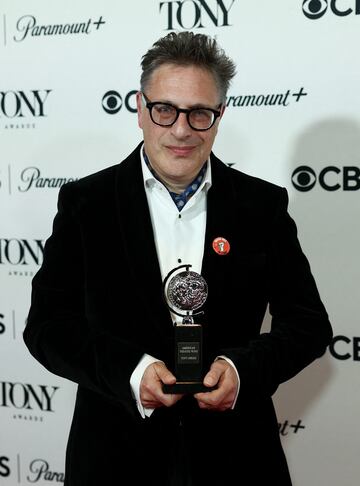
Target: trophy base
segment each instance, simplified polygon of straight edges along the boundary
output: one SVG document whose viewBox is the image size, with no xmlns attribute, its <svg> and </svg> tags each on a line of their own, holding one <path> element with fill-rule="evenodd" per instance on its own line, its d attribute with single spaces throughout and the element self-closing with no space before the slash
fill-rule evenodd
<svg viewBox="0 0 360 486">
<path fill-rule="evenodd" d="M 202 392 L 209 392 L 214 390 L 217 386 L 209 387 L 205 386 L 202 382 L 195 382 L 185 381 L 183 382 L 178 382 L 172 385 L 163 384 L 163 392 L 166 394 L 194 394 Z"/>
</svg>

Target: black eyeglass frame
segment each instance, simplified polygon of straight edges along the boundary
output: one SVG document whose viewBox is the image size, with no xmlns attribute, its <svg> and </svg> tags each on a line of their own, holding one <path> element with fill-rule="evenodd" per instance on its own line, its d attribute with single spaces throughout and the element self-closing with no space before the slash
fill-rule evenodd
<svg viewBox="0 0 360 486">
<path fill-rule="evenodd" d="M 159 101 L 151 102 L 145 93 L 141 92 L 142 95 L 145 101 L 145 106 L 149 111 L 151 120 L 155 124 L 159 126 L 165 127 L 169 127 L 175 124 L 181 112 L 186 114 L 187 121 L 191 129 L 198 131 L 206 131 L 213 127 L 217 118 L 221 116 L 221 111 L 206 107 L 201 107 L 186 109 L 181 109 L 170 103 L 163 102 Z M 154 106 L 159 104 L 169 106 L 175 109 L 176 113 L 176 116 L 173 122 L 168 124 L 161 124 L 155 121 L 152 114 L 152 110 Z M 211 124 L 208 128 L 194 128 L 190 122 L 190 113 L 200 109 L 207 110 L 213 112 L 214 118 Z M 222 105 L 222 103 L 221 102 L 218 106 L 219 109 Z"/>
</svg>

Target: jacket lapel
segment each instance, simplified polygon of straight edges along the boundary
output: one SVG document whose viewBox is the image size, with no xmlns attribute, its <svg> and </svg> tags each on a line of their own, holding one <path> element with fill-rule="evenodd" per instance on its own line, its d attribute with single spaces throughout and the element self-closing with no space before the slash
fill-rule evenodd
<svg viewBox="0 0 360 486">
<path fill-rule="evenodd" d="M 134 310 L 147 314 L 151 314 L 158 325 L 166 323 L 169 330 L 173 329 L 169 312 L 164 302 L 162 290 L 162 279 L 156 249 L 150 214 L 144 187 L 140 156 L 141 143 L 119 166 L 117 176 L 118 204 L 118 218 L 125 256 L 128 263 L 134 287 L 134 292 L 138 293 L 139 309 Z"/>
<path fill-rule="evenodd" d="M 212 154 L 211 158 L 212 180 L 212 185 L 208 192 L 207 205 L 207 219 L 205 240 L 204 253 L 202 267 L 202 274 L 207 282 L 209 289 L 209 297 L 216 295 L 216 299 L 221 299 L 221 295 L 226 291 L 226 276 L 231 266 L 232 254 L 234 250 L 235 240 L 237 233 L 236 229 L 239 224 L 235 224 L 234 208 L 235 196 L 230 176 L 227 167 Z M 213 241 L 219 237 L 225 238 L 230 243 L 230 252 L 226 255 L 220 255 L 213 249 Z"/>
</svg>

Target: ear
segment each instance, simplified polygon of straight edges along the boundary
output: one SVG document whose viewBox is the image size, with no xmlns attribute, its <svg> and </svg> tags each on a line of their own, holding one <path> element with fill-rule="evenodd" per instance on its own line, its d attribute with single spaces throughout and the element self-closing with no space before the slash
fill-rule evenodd
<svg viewBox="0 0 360 486">
<path fill-rule="evenodd" d="M 142 118 L 143 116 L 143 111 L 144 107 L 142 101 L 142 95 L 140 91 L 138 91 L 136 95 L 137 114 L 138 118 L 138 124 L 139 128 L 143 128 Z"/>
<path fill-rule="evenodd" d="M 221 105 L 220 112 L 220 116 L 217 118 L 215 126 L 216 126 L 216 131 L 215 133 L 217 134 L 220 121 L 221 120 L 226 108 L 226 107 L 225 103 Z"/>
<path fill-rule="evenodd" d="M 221 119 L 224 113 L 226 108 L 226 104 L 224 102 L 221 107 L 220 111 L 221 115 L 220 113 L 220 119 Z"/>
</svg>

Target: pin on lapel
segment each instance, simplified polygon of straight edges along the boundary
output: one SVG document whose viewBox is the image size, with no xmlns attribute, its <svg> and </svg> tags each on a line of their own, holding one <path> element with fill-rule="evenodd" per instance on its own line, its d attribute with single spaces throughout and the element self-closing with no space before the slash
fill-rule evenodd
<svg viewBox="0 0 360 486">
<path fill-rule="evenodd" d="M 212 246 L 215 252 L 220 255 L 226 255 L 229 253 L 230 249 L 230 244 L 225 238 L 221 237 L 218 237 L 213 240 Z"/>
</svg>

